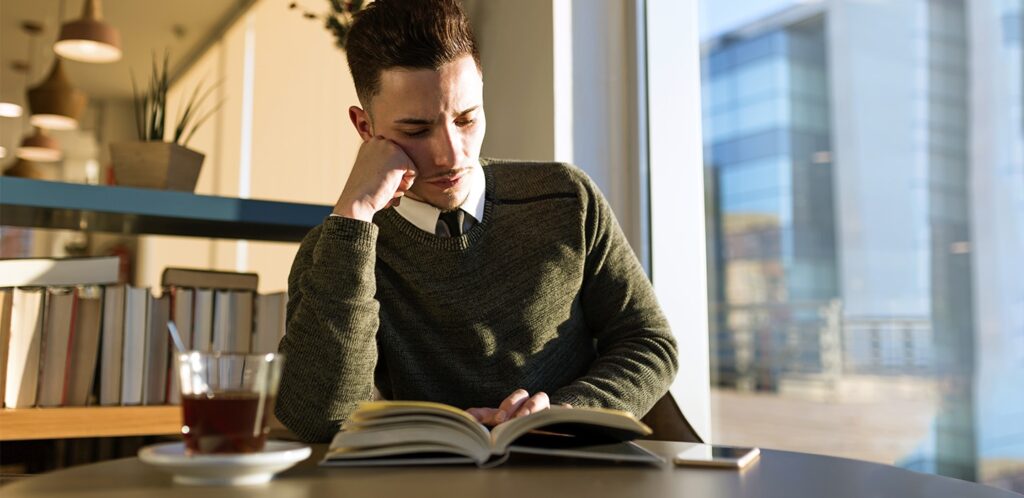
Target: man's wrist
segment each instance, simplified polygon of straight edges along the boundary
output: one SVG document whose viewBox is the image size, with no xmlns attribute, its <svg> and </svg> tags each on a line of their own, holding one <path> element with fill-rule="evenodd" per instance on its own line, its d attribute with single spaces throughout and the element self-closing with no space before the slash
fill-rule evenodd
<svg viewBox="0 0 1024 498">
<path fill-rule="evenodd" d="M 367 222 L 371 222 L 375 212 L 372 208 L 367 208 L 362 206 L 357 203 L 340 203 L 332 210 L 332 215 L 335 215 Z"/>
</svg>

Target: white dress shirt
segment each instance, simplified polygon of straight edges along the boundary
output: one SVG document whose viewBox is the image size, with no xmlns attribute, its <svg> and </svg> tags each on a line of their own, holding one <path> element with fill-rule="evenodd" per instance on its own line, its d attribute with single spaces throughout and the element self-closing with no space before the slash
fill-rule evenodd
<svg viewBox="0 0 1024 498">
<path fill-rule="evenodd" d="M 435 235 L 435 233 L 441 210 L 427 203 L 414 200 L 407 196 L 403 196 L 400 205 L 393 207 L 403 218 L 422 230 Z M 477 223 L 482 220 L 484 208 L 484 199 L 486 184 L 481 165 L 477 165 L 473 169 L 470 176 L 471 185 L 469 193 L 465 201 L 460 208 Z M 474 222 L 467 219 L 466 224 L 471 226 Z"/>
</svg>

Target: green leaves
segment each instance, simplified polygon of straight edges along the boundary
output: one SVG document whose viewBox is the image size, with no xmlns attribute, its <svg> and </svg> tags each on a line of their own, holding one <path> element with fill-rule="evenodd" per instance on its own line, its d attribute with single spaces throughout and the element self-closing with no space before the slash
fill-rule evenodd
<svg viewBox="0 0 1024 498">
<path fill-rule="evenodd" d="M 167 110 L 169 83 L 168 69 L 170 52 L 166 51 L 161 63 L 154 54 L 149 85 L 145 93 L 139 93 L 134 73 L 131 74 L 133 91 L 134 112 L 138 138 L 142 141 L 164 141 L 166 137 L 168 114 Z M 200 116 L 200 109 L 208 98 L 219 85 L 219 81 L 203 91 L 203 82 L 198 84 L 185 104 L 183 112 L 179 101 L 179 110 L 172 138 L 172 142 L 185 147 L 198 128 L 222 106 L 223 100 Z"/>
<path fill-rule="evenodd" d="M 336 40 L 336 44 L 340 49 L 344 50 L 347 37 L 352 25 L 354 19 L 354 15 L 364 8 L 365 4 L 364 0 L 327 0 L 330 6 L 330 11 L 323 14 L 317 14 L 309 10 L 302 6 L 297 2 L 292 2 L 288 5 L 290 10 L 301 9 L 303 13 L 303 17 L 309 19 L 323 19 L 325 28 L 333 34 Z"/>
</svg>

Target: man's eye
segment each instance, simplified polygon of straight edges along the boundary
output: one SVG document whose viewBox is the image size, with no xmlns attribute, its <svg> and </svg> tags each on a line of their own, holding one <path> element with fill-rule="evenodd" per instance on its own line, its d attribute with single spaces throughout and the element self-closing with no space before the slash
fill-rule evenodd
<svg viewBox="0 0 1024 498">
<path fill-rule="evenodd" d="M 456 121 L 456 125 L 460 127 L 466 127 L 471 125 L 475 123 L 477 121 L 474 119 L 465 119 L 467 120 Z"/>
<path fill-rule="evenodd" d="M 429 130 L 427 129 L 422 129 L 417 131 L 411 132 L 409 131 L 403 132 L 406 136 L 411 137 L 417 137 L 426 135 Z"/>
</svg>

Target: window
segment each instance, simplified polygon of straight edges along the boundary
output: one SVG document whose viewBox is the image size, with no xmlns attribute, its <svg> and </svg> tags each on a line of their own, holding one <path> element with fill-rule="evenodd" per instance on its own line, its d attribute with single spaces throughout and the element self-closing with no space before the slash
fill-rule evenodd
<svg viewBox="0 0 1024 498">
<path fill-rule="evenodd" d="M 873 1 L 699 0 L 707 238 L 713 442 L 795 450 L 865 459 L 1024 491 L 1024 262 L 1024 121 L 1021 116 L 1021 0 L 879 0 Z"/>
</svg>

